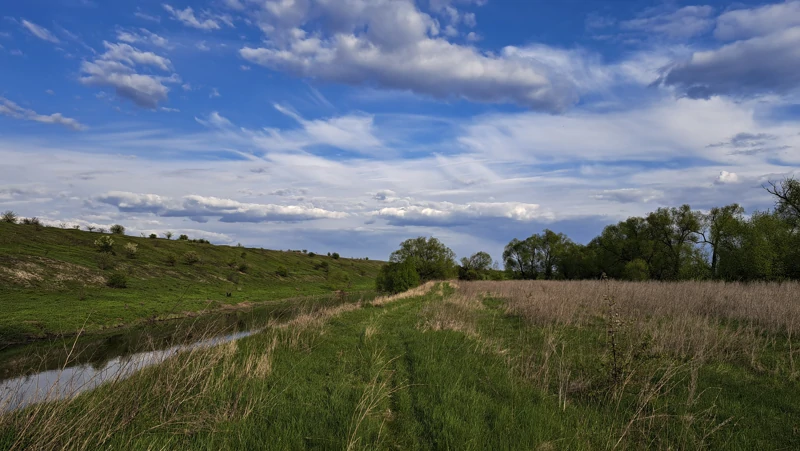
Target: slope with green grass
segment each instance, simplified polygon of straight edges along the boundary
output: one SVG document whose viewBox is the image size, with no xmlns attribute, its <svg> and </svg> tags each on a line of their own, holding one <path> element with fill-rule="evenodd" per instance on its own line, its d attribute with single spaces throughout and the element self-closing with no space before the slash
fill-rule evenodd
<svg viewBox="0 0 800 451">
<path fill-rule="evenodd" d="M 486 449 L 588 450 L 605 449 L 799 449 L 800 389 L 794 367 L 766 367 L 786 357 L 782 343 L 771 341 L 747 358 L 728 349 L 687 360 L 652 347 L 658 342 L 625 344 L 625 331 L 618 328 L 620 353 L 635 352 L 622 365 L 621 377 L 614 381 L 610 369 L 609 324 L 599 318 L 591 324 L 543 324 L 509 309 L 513 301 L 481 294 L 471 296 L 463 283 L 430 285 L 409 295 L 335 307 L 295 318 L 237 342 L 178 355 L 127 380 L 105 386 L 69 401 L 44 404 L 0 418 L 0 449 L 52 448 L 67 449 Z"/>
<path fill-rule="evenodd" d="M 138 322 L 180 316 L 193 312 L 259 302 L 330 293 L 335 290 L 357 291 L 374 289 L 374 280 L 383 262 L 344 258 L 336 259 L 323 255 L 215 245 L 179 240 L 155 239 L 28 225 L 0 223 L 0 312 L 0 343 L 12 343 L 59 334 L 70 334 L 82 329 L 88 332 L 134 324 Z M 113 241 L 112 253 L 100 252 L 94 242 L 101 237 L 110 237 Z M 110 288 L 107 283 L 112 276 L 123 279 L 127 288 Z M 136 246 L 135 255 L 129 255 L 125 248 L 131 244 Z"/>
</svg>

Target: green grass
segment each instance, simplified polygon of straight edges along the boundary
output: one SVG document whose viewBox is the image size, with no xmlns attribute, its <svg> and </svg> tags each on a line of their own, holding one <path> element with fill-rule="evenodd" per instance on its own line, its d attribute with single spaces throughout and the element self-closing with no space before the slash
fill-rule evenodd
<svg viewBox="0 0 800 451">
<path fill-rule="evenodd" d="M 0 447 L 44 445 L 48 447 L 123 449 L 573 449 L 799 449 L 800 440 L 800 385 L 779 371 L 757 370 L 750 361 L 710 357 L 692 369 L 692 360 L 648 353 L 645 346 L 627 344 L 624 330 L 617 331 L 624 354 L 639 348 L 623 366 L 623 381 L 615 384 L 610 380 L 607 324 L 600 319 L 586 327 L 536 325 L 506 312 L 503 299 L 459 299 L 448 285 L 439 286 L 425 295 L 347 311 L 324 321 L 299 320 L 289 326 L 273 328 L 229 346 L 182 355 L 119 383 L 107 385 L 70 402 L 55 403 L 0 418 Z M 758 357 L 766 364 L 784 351 L 775 339 Z"/>
<path fill-rule="evenodd" d="M 146 320 L 161 319 L 229 305 L 277 300 L 330 293 L 333 287 L 328 278 L 328 272 L 346 274 L 352 291 L 374 290 L 374 279 L 383 262 L 306 255 L 299 253 L 193 243 L 184 241 L 113 235 L 115 255 L 108 257 L 114 269 L 99 269 L 98 259 L 104 258 L 93 244 L 102 234 L 75 230 L 0 223 L 0 312 L 0 345 L 63 334 L 69 335 L 83 328 L 88 333 L 139 323 Z M 114 272 L 122 272 L 128 278 L 127 289 L 107 288 L 106 279 Z M 137 258 L 127 258 L 123 249 L 128 242 L 138 244 Z M 201 261 L 191 265 L 183 262 L 186 252 L 196 252 Z M 288 269 L 288 276 L 278 275 L 280 268 Z M 178 261 L 172 266 L 167 261 L 172 255 Z"/>
</svg>

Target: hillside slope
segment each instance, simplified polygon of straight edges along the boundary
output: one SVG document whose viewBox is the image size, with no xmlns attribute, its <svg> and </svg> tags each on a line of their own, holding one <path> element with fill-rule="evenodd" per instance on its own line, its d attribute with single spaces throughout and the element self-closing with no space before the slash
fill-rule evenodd
<svg viewBox="0 0 800 451">
<path fill-rule="evenodd" d="M 147 319 L 159 319 L 207 309 L 223 308 L 227 306 L 321 294 L 344 288 L 349 291 L 372 290 L 382 262 L 331 257 L 319 255 L 197 243 L 159 238 L 155 239 L 46 227 L 0 223 L 0 312 L 0 343 L 11 343 L 63 333 L 73 333 L 83 327 L 89 332 L 130 324 Z M 127 288 L 109 288 L 106 281 L 113 273 L 122 273 L 127 279 Z M 113 254 L 100 252 L 94 242 L 103 235 L 113 238 Z M 128 243 L 135 243 L 138 249 L 133 259 L 123 250 Z M 199 261 L 192 263 L 191 253 L 195 253 Z"/>
</svg>

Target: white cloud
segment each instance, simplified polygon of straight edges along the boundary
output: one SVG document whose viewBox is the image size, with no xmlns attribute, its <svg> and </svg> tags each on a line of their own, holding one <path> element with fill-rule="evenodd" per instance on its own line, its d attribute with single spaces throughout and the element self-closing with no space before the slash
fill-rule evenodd
<svg viewBox="0 0 800 451">
<path fill-rule="evenodd" d="M 140 28 L 138 33 L 130 30 L 117 30 L 117 40 L 131 44 L 139 43 L 152 45 L 164 48 L 170 48 L 169 40 L 146 29 Z"/>
<path fill-rule="evenodd" d="M 60 43 L 59 39 L 50 31 L 46 28 L 40 26 L 24 19 L 22 19 L 21 24 L 32 34 L 38 38 L 56 44 Z"/>
<path fill-rule="evenodd" d="M 339 219 L 348 217 L 347 213 L 324 210 L 320 208 L 306 206 L 244 203 L 229 199 L 191 195 L 177 199 L 151 194 L 140 194 L 128 192 L 110 192 L 95 198 L 100 202 L 115 206 L 122 212 L 152 213 L 164 217 L 188 217 L 203 223 L 206 217 L 219 217 L 220 222 L 263 222 L 286 221 L 302 221 L 318 219 Z"/>
<path fill-rule="evenodd" d="M 563 72 L 564 66 L 551 66 L 550 62 L 525 57 L 524 52 L 514 47 L 506 47 L 496 54 L 483 52 L 473 47 L 453 43 L 442 37 L 442 33 L 454 35 L 455 29 L 440 30 L 436 20 L 417 9 L 413 2 L 381 0 L 372 1 L 352 0 L 349 8 L 339 8 L 329 1 L 313 0 L 306 2 L 268 2 L 255 13 L 261 28 L 267 36 L 269 45 L 262 47 L 245 47 L 240 50 L 241 57 L 253 63 L 303 76 L 350 84 L 376 84 L 386 88 L 404 90 L 444 99 L 465 98 L 472 101 L 495 103 L 513 103 L 548 111 L 562 111 L 578 101 L 580 89 L 570 82 L 571 75 Z M 310 17 L 319 17 L 327 27 L 324 32 L 311 34 L 300 28 Z M 569 56 L 583 56 L 578 52 L 565 52 Z M 472 33 L 467 39 L 474 40 L 478 37 Z"/>
<path fill-rule="evenodd" d="M 604 190 L 592 196 L 592 198 L 599 200 L 611 201 L 621 203 L 646 203 L 662 199 L 664 195 L 663 191 L 645 188 L 622 188 L 620 189 Z"/>
<path fill-rule="evenodd" d="M 791 27 L 800 26 L 800 1 L 787 1 L 787 2 L 771 4 L 749 9 L 739 9 L 723 13 L 718 17 L 714 35 L 718 39 L 728 41 L 745 39 L 765 35 Z"/>
<path fill-rule="evenodd" d="M 634 30 L 662 34 L 674 39 L 685 39 L 708 32 L 714 25 L 713 17 L 714 9 L 710 6 L 686 6 L 675 11 L 651 13 L 636 19 L 621 22 L 620 27 L 625 30 Z"/>
<path fill-rule="evenodd" d="M 162 4 L 163 8 L 172 15 L 173 19 L 177 20 L 187 26 L 205 31 L 216 30 L 221 28 L 217 20 L 213 18 L 207 17 L 201 20 L 197 18 L 192 8 L 188 7 L 182 10 L 174 8 L 167 4 Z"/>
<path fill-rule="evenodd" d="M 209 93 L 209 98 L 216 98 L 221 97 L 221 95 L 217 88 L 212 88 L 210 94 Z"/>
<path fill-rule="evenodd" d="M 16 119 L 20 119 L 49 124 L 55 124 L 62 125 L 77 131 L 86 129 L 86 127 L 77 120 L 63 116 L 60 112 L 48 115 L 43 115 L 39 114 L 33 110 L 23 108 L 11 101 L 3 97 L 0 97 L 0 115 L 8 116 Z"/>
<path fill-rule="evenodd" d="M 715 182 L 715 183 L 720 184 L 735 184 L 740 183 L 740 179 L 738 175 L 734 173 L 726 171 L 721 171 Z"/>
<path fill-rule="evenodd" d="M 206 43 L 205 41 L 201 41 L 195 44 L 195 45 L 198 50 L 204 51 L 208 51 L 211 49 L 210 48 Z"/>
<path fill-rule="evenodd" d="M 92 61 L 84 61 L 81 67 L 82 75 L 81 82 L 87 85 L 114 88 L 118 96 L 126 98 L 132 101 L 140 107 L 153 109 L 157 107 L 159 102 L 166 100 L 169 89 L 165 84 L 180 82 L 180 78 L 174 73 L 169 76 L 160 76 L 136 73 L 136 65 L 152 66 L 163 71 L 170 71 L 172 67 L 171 61 L 154 53 L 141 51 L 127 44 L 115 44 L 104 42 L 107 51 Z"/>
<path fill-rule="evenodd" d="M 702 51 L 696 52 L 686 61 L 673 65 L 663 77 L 664 84 L 675 87 L 692 98 L 706 98 L 716 95 L 749 96 L 768 94 L 785 94 L 800 87 L 800 73 L 797 69 L 800 65 L 800 26 L 779 31 L 772 34 L 734 42 L 715 50 Z"/>
<path fill-rule="evenodd" d="M 515 202 L 456 204 L 448 202 L 430 202 L 420 204 L 401 207 L 387 207 L 374 211 L 372 215 L 386 220 L 392 225 L 436 225 L 441 226 L 462 224 L 481 219 L 496 219 L 500 218 L 526 222 L 537 220 L 549 221 L 555 218 L 551 212 L 542 211 L 540 205 Z"/>
</svg>

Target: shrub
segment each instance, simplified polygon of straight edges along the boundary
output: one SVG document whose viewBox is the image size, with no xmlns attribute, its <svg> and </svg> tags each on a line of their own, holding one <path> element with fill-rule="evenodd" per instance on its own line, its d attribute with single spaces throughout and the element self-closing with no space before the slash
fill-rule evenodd
<svg viewBox="0 0 800 451">
<path fill-rule="evenodd" d="M 123 235 L 125 232 L 125 227 L 119 224 L 115 224 L 110 227 L 110 231 L 112 234 Z"/>
<path fill-rule="evenodd" d="M 329 268 L 329 263 L 326 261 L 320 261 L 322 262 L 317 262 L 314 266 L 315 269 L 321 269 L 327 272 Z"/>
<path fill-rule="evenodd" d="M 124 246 L 124 250 L 127 257 L 131 259 L 136 258 L 136 256 L 138 252 L 138 245 L 135 243 L 128 243 Z"/>
<path fill-rule="evenodd" d="M 313 257 L 316 255 L 314 252 L 310 252 L 309 251 L 308 256 Z"/>
<path fill-rule="evenodd" d="M 175 266 L 177 262 L 177 260 L 174 254 L 170 254 L 166 257 L 165 262 L 168 266 Z"/>
<path fill-rule="evenodd" d="M 382 267 L 376 279 L 376 287 L 378 291 L 392 293 L 398 293 L 406 291 L 419 285 L 420 283 L 420 278 L 414 264 L 413 260 L 409 259 L 404 261 L 389 263 Z"/>
<path fill-rule="evenodd" d="M 114 240 L 109 236 L 103 236 L 94 241 L 94 245 L 98 248 L 98 251 L 106 253 L 113 253 L 113 248 Z"/>
<path fill-rule="evenodd" d="M 149 235 L 149 239 L 157 239 L 157 235 L 153 233 Z"/>
<path fill-rule="evenodd" d="M 289 272 L 287 268 L 284 266 L 282 265 L 278 267 L 275 274 L 281 277 L 287 277 L 289 276 Z"/>
<path fill-rule="evenodd" d="M 187 251 L 189 252 L 184 253 L 182 258 L 184 263 L 188 265 L 192 265 L 197 263 L 201 260 L 199 256 L 196 252 L 192 251 Z"/>
<path fill-rule="evenodd" d="M 232 269 L 236 268 L 237 264 L 237 262 L 233 259 L 229 260 L 228 260 L 226 264 L 228 267 Z"/>
<path fill-rule="evenodd" d="M 184 234 L 181 234 L 178 238 L 178 240 L 184 241 L 188 241 L 189 240 L 188 235 Z"/>
<path fill-rule="evenodd" d="M 240 279 L 240 278 L 239 274 L 235 272 L 232 272 L 227 275 L 227 280 L 235 284 L 238 284 Z"/>
<path fill-rule="evenodd" d="M 349 275 L 342 271 L 336 270 L 330 272 L 327 277 L 327 281 L 329 286 L 332 290 L 341 291 L 345 290 L 351 286 L 350 279 Z"/>
<path fill-rule="evenodd" d="M 107 253 L 102 253 L 96 256 L 96 260 L 98 268 L 102 270 L 107 270 L 112 269 L 116 266 L 116 262 L 114 258 L 111 254 Z"/>
<path fill-rule="evenodd" d="M 169 240 L 172 238 L 173 234 L 171 231 L 166 231 L 168 232 L 164 232 L 163 234 L 166 239 Z"/>
<path fill-rule="evenodd" d="M 106 282 L 107 286 L 114 288 L 127 288 L 127 278 L 125 274 L 121 272 L 115 272 L 110 274 Z"/>
<path fill-rule="evenodd" d="M 247 272 L 248 268 L 248 266 L 246 262 L 241 262 L 238 266 L 238 271 L 243 273 Z"/>
<path fill-rule="evenodd" d="M 7 223 L 16 224 L 18 220 L 18 216 L 12 211 L 8 210 L 3 213 L 0 217 L 0 221 Z"/>
<path fill-rule="evenodd" d="M 27 225 L 41 226 L 41 224 L 40 220 L 36 217 L 33 217 L 29 218 L 22 218 L 22 224 Z"/>
<path fill-rule="evenodd" d="M 340 257 L 341 256 L 337 253 L 335 252 L 330 256 L 334 259 L 339 259 Z"/>
</svg>

